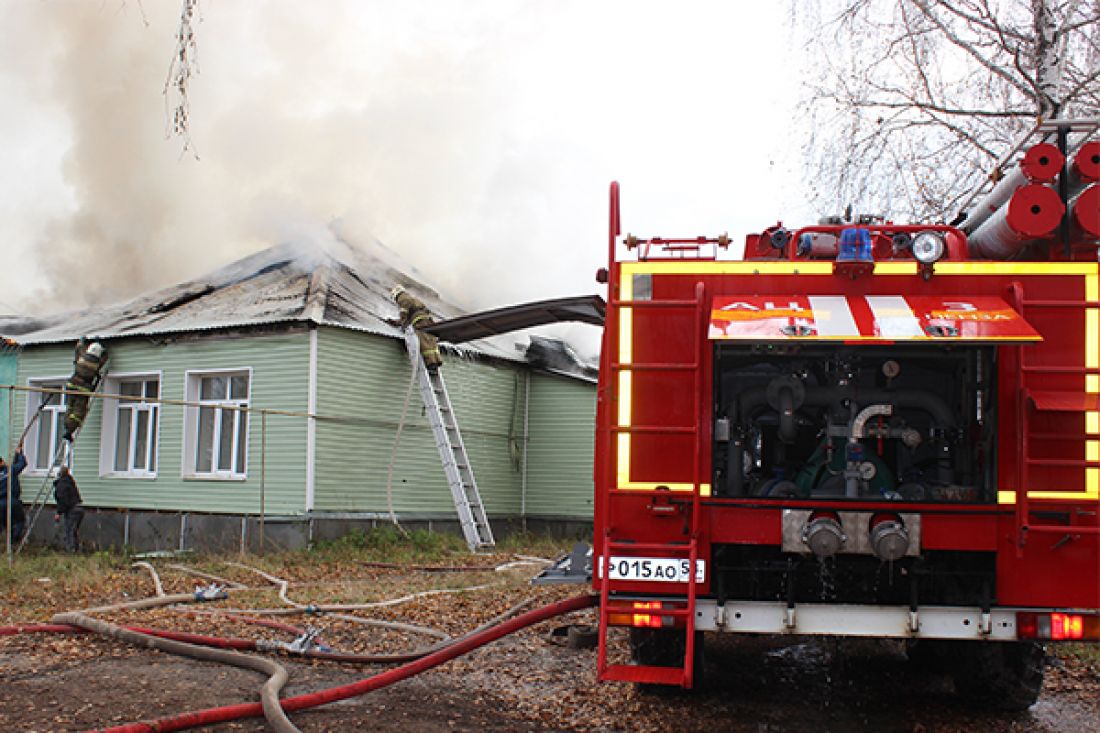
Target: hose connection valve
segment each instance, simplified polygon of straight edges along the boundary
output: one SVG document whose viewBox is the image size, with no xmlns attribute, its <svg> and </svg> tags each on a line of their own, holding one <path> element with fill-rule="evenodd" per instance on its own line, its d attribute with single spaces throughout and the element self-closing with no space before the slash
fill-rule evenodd
<svg viewBox="0 0 1100 733">
<path fill-rule="evenodd" d="M 802 540 L 819 559 L 833 558 L 847 543 L 847 537 L 836 514 L 831 512 L 814 512 L 804 526 L 802 533 Z"/>
<path fill-rule="evenodd" d="M 872 517 L 870 528 L 870 542 L 874 555 L 884 562 L 892 562 L 905 556 L 909 545 L 909 533 L 900 517 L 893 514 L 881 514 Z"/>
<path fill-rule="evenodd" d="M 311 651 L 316 650 L 327 653 L 331 653 L 332 649 L 318 640 L 322 630 L 317 627 L 307 626 L 302 634 L 289 643 L 279 640 L 261 640 L 256 643 L 258 651 L 280 651 L 295 654 L 305 654 Z"/>
<path fill-rule="evenodd" d="M 211 601 L 225 599 L 228 595 L 223 586 L 220 586 L 216 583 L 212 583 L 208 586 L 197 586 L 194 592 L 194 599 L 199 602 Z"/>
</svg>

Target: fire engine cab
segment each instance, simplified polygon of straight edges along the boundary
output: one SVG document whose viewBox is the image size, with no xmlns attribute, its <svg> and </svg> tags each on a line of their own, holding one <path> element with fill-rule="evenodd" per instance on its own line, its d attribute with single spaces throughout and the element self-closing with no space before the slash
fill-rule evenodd
<svg viewBox="0 0 1100 733">
<path fill-rule="evenodd" d="M 597 276 L 609 289 L 598 391 L 593 586 L 600 595 L 600 679 L 692 687 L 699 672 L 704 632 L 880 637 L 908 640 L 911 652 L 948 664 L 960 693 L 1010 708 L 1033 704 L 1042 683 L 1042 642 L 1065 640 L 1100 641 L 1100 146 L 1094 123 L 1055 121 L 1042 124 L 1003 161 L 1008 173 L 953 225 L 902 225 L 869 216 L 793 229 L 776 226 L 747 238 L 743 260 L 721 259 L 728 237 L 676 239 L 621 237 L 618 185 L 611 185 L 609 266 Z M 609 630 L 629 627 L 631 660 L 617 659 Z"/>
</svg>

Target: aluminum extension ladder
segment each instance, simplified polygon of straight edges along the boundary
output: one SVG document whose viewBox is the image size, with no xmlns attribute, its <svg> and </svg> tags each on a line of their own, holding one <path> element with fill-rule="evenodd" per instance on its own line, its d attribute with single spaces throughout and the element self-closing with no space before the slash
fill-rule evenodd
<svg viewBox="0 0 1100 733">
<path fill-rule="evenodd" d="M 410 360 L 432 430 L 465 539 L 472 551 L 494 547 L 495 542 L 445 384 L 440 370 L 428 370 L 420 353 L 419 340 L 415 328 L 405 328 L 405 340 Z"/>
</svg>

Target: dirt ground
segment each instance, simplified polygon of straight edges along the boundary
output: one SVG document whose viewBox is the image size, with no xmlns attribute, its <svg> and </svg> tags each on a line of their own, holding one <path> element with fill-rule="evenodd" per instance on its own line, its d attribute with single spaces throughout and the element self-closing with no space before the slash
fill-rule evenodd
<svg viewBox="0 0 1100 733">
<path fill-rule="evenodd" d="M 595 682 L 596 651 L 568 649 L 554 631 L 565 625 L 593 623 L 593 611 L 584 611 L 529 628 L 416 677 L 373 693 L 289 716 L 302 731 L 708 731 L 762 732 L 773 731 L 876 731 L 904 733 L 1094 731 L 1100 729 L 1100 663 L 1095 655 L 1051 657 L 1042 699 L 1024 714 L 993 713 L 972 708 L 955 697 L 949 680 L 913 670 L 898 645 L 875 642 L 708 637 L 704 685 L 691 693 L 650 695 L 623 684 Z M 263 677 L 256 673 L 144 650 L 89 635 L 36 634 L 0 637 L 0 731 L 76 731 L 138 721 L 190 710 L 257 700 Z M 532 588 L 527 581 L 537 568 L 527 565 L 493 571 L 515 557 L 499 555 L 474 558 L 485 571 L 433 573 L 407 568 L 382 568 L 342 558 L 336 561 L 301 558 L 246 561 L 290 582 L 288 597 L 302 603 L 363 603 L 434 589 L 486 588 L 419 597 L 399 604 L 353 612 L 356 616 L 425 625 L 457 636 L 528 597 L 538 605 L 585 591 L 582 587 Z M 0 624 L 45 622 L 56 611 L 152 596 L 151 576 L 115 569 L 71 580 L 40 577 L 5 585 Z M 280 616 L 282 623 L 320 626 L 325 644 L 342 651 L 377 653 L 419 648 L 434 640 L 411 632 L 383 629 L 329 616 Z M 240 638 L 292 640 L 293 634 L 221 616 L 166 609 L 100 614 L 114 622 Z M 390 668 L 283 659 L 291 674 L 284 697 L 354 681 Z M 272 584 L 252 572 L 215 560 L 190 565 L 252 587 L 227 599 L 196 608 L 284 608 Z M 193 590 L 195 576 L 166 566 L 157 562 L 167 593 Z M 263 720 L 246 720 L 203 730 L 263 731 Z M 615 640 L 615 655 L 625 655 L 625 635 Z"/>
</svg>

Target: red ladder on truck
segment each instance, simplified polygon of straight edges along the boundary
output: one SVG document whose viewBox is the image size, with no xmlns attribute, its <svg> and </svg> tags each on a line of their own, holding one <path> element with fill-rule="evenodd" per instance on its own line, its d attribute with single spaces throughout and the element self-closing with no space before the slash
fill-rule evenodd
<svg viewBox="0 0 1100 733">
<path fill-rule="evenodd" d="M 1016 548 L 1017 555 L 1021 556 L 1031 534 L 1040 533 L 1070 535 L 1100 534 L 1100 527 L 1074 524 L 1039 524 L 1032 521 L 1033 506 L 1028 496 L 1028 490 L 1031 486 L 1031 468 L 1045 467 L 1087 469 L 1100 467 L 1100 461 L 1088 456 L 1084 459 L 1063 459 L 1037 458 L 1032 455 L 1031 441 L 1038 439 L 1059 438 L 1063 436 L 1035 433 L 1030 422 L 1035 413 L 1058 413 L 1079 415 L 1100 410 L 1100 396 L 1094 394 L 1030 389 L 1027 376 L 1034 373 L 1040 381 L 1043 377 L 1064 374 L 1088 374 L 1088 367 L 1042 365 L 1027 363 L 1025 347 L 1017 347 L 1017 380 L 1018 388 L 1016 409 L 1019 423 L 1016 439 L 1016 486 L 1015 490 Z M 1100 307 L 1100 303 L 1083 299 L 1038 300 L 1025 297 L 1023 286 L 1017 283 L 1011 289 L 1012 300 L 1023 316 L 1026 310 L 1051 309 L 1065 309 L 1080 310 L 1086 307 Z"/>
<path fill-rule="evenodd" d="M 692 487 L 690 497 L 686 542 L 636 542 L 614 538 L 610 530 L 617 525 L 611 519 L 615 498 L 624 496 L 638 497 L 639 491 L 620 489 L 617 484 L 617 468 L 614 461 L 609 462 L 609 485 L 606 508 L 609 518 L 600 556 L 596 566 L 600 587 L 598 673 L 601 680 L 625 681 L 639 683 L 679 685 L 687 689 L 693 686 L 695 657 L 695 604 L 698 584 L 703 581 L 698 577 L 700 509 L 700 464 L 702 456 L 702 433 L 699 423 L 702 405 L 702 370 L 705 358 L 705 290 L 702 283 L 697 283 L 693 300 L 632 300 L 615 302 L 613 330 L 609 343 L 617 343 L 619 320 L 617 315 L 619 307 L 693 309 L 695 318 L 692 329 L 694 361 L 683 363 L 611 363 L 611 384 L 616 391 L 619 385 L 618 374 L 623 371 L 692 372 L 694 379 L 692 415 L 696 418 L 691 426 L 613 426 L 610 434 L 616 438 L 621 434 L 691 435 L 693 440 Z M 682 668 L 640 664 L 608 664 L 607 636 L 612 614 L 647 614 L 681 621 L 686 635 Z M 631 602 L 613 600 L 611 596 L 610 561 L 619 552 L 635 555 L 649 553 L 662 557 L 680 557 L 688 560 L 686 603 L 673 598 L 674 608 L 651 602 L 645 610 L 638 611 Z"/>
</svg>

